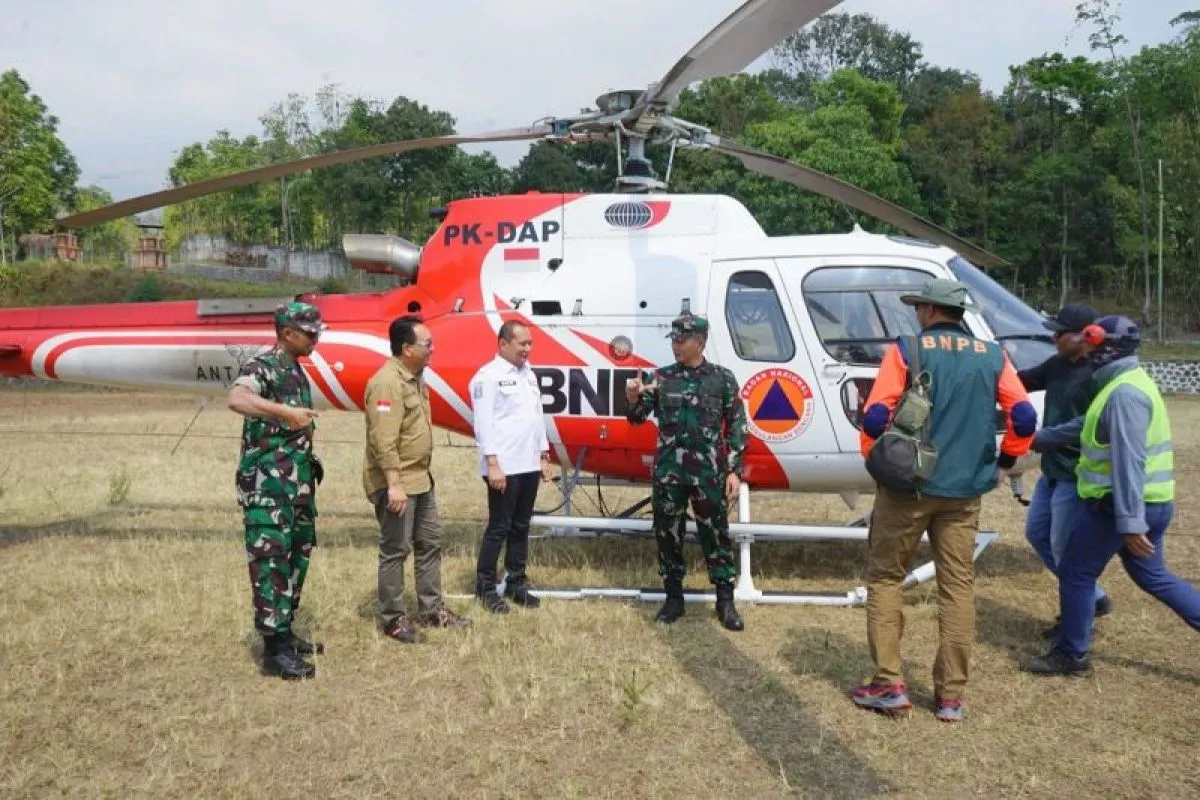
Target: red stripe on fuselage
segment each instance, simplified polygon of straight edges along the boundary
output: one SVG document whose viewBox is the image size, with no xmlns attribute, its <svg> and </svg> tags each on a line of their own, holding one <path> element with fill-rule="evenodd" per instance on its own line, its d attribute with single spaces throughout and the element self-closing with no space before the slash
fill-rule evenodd
<svg viewBox="0 0 1200 800">
<path fill-rule="evenodd" d="M 315 365 L 305 359 L 300 362 L 303 370 L 309 379 L 314 385 L 327 399 L 333 406 L 339 410 L 346 410 L 345 405 L 340 401 L 330 385 L 320 373 L 317 369 Z"/>
<path fill-rule="evenodd" d="M 632 353 L 623 360 L 617 360 L 612 354 L 609 344 L 598 338 L 578 330 L 570 329 L 573 333 L 610 361 L 614 366 L 644 369 L 655 369 L 656 365 Z"/>
<path fill-rule="evenodd" d="M 538 326 L 518 311 L 513 310 L 511 306 L 499 296 L 495 296 L 495 303 L 503 318 L 518 321 L 529 330 L 533 339 L 533 348 L 530 354 L 530 364 L 544 365 L 586 367 L 587 363 L 564 346 L 548 332 Z"/>
</svg>

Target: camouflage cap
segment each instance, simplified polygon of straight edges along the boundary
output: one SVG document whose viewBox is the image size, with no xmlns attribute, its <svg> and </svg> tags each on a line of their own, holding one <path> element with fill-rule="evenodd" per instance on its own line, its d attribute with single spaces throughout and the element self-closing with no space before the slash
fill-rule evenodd
<svg viewBox="0 0 1200 800">
<path fill-rule="evenodd" d="M 277 326 L 293 327 L 307 334 L 315 336 L 320 334 L 324 330 L 325 326 L 321 320 L 321 315 L 317 308 L 307 303 L 299 302 L 292 302 L 287 304 L 282 304 L 277 307 L 275 315 L 275 321 Z"/>
<path fill-rule="evenodd" d="M 708 322 L 705 317 L 686 314 L 674 319 L 668 338 L 678 340 L 694 335 L 707 336 L 709 328 Z"/>
<path fill-rule="evenodd" d="M 966 286 L 958 281 L 940 278 L 929 281 L 919 294 L 906 294 L 901 296 L 901 301 L 907 305 L 927 304 L 945 307 L 966 309 L 973 305 L 968 296 L 968 291 Z"/>
</svg>

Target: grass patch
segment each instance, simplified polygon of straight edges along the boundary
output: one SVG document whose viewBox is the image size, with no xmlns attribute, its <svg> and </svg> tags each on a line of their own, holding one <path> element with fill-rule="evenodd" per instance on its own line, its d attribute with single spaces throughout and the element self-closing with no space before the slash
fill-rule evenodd
<svg viewBox="0 0 1200 800">
<path fill-rule="evenodd" d="M 196 409 L 193 398 L 150 394 L 21 393 L 0 391 L 0 438 L 10 470 L 0 475 L 0 556 L 7 576 L 0 584 L 0 796 L 198 796 L 629 797 L 1080 797 L 1188 797 L 1200 790 L 1195 748 L 1200 732 L 1196 635 L 1168 610 L 1138 590 L 1115 563 L 1103 577 L 1116 611 L 1098 623 L 1095 678 L 1075 681 L 1037 680 L 1016 670 L 1016 658 L 1043 649 L 1039 633 L 1056 615 L 1056 587 L 1023 540 L 1024 509 L 1003 490 L 985 497 L 983 524 L 1002 536 L 977 562 L 978 626 L 965 724 L 948 728 L 932 718 L 931 665 L 936 645 L 936 591 L 931 584 L 908 593 L 904 653 L 917 711 L 902 723 L 856 710 L 846 695 L 871 668 L 862 609 L 743 605 L 744 633 L 723 631 L 709 606 L 689 602 L 686 616 L 670 628 L 654 624 L 655 606 L 611 601 L 544 601 L 541 608 L 492 618 L 464 599 L 452 601 L 475 621 L 471 631 L 433 631 L 427 644 L 406 647 L 377 634 L 373 621 L 378 532 L 361 488 L 362 418 L 327 412 L 317 444 L 328 473 L 319 495 L 318 541 L 302 600 L 299 629 L 327 645 L 316 679 L 298 685 L 259 676 L 233 476 L 241 421 L 224 407 L 207 407 L 173 456 L 170 452 Z M 487 503 L 466 440 L 444 436 L 433 464 L 443 519 L 443 585 L 452 594 L 469 594 Z M 542 541 L 531 546 L 531 578 L 541 586 L 656 586 L 653 545 L 649 540 Z M 766 543 L 755 547 L 755 583 L 762 589 L 844 590 L 864 581 L 865 545 Z M 847 522 L 870 506 L 868 498 L 852 513 L 834 496 L 754 495 L 755 520 Z M 1200 580 L 1200 501 L 1183 491 L 1166 548 L 1176 573 Z M 1196 486 L 1200 456 L 1200 401 L 1170 398 L 1180 486 Z M 689 587 L 706 586 L 698 548 L 689 544 Z M 110 504 L 113 477 L 123 474 L 154 477 L 130 481 L 121 504 Z M 600 500 L 585 481 L 575 512 L 590 515 Z M 637 490 L 604 490 L 610 508 L 639 499 Z M 552 490 L 544 489 L 538 507 L 554 506 Z"/>
</svg>

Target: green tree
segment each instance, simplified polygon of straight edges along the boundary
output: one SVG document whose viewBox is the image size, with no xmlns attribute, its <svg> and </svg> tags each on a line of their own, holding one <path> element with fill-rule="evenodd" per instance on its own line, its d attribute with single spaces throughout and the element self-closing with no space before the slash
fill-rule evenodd
<svg viewBox="0 0 1200 800">
<path fill-rule="evenodd" d="M 0 74 L 0 253 L 10 253 L 3 244 L 21 233 L 50 231 L 55 216 L 71 207 L 79 169 L 74 158 L 57 134 L 58 120 L 14 68 Z"/>
<path fill-rule="evenodd" d="M 296 93 L 289 93 L 287 99 L 273 105 L 260 119 L 263 130 L 262 153 L 264 163 L 270 164 L 293 160 L 314 155 L 317 147 L 307 105 L 307 99 Z M 316 194 L 312 190 L 312 178 L 307 172 L 281 177 L 271 190 L 278 195 L 278 215 L 274 222 L 279 231 L 278 242 L 288 250 L 296 248 L 297 242 L 307 245 L 313 242 Z"/>
<path fill-rule="evenodd" d="M 1013 130 L 1004 121 L 993 99 L 980 91 L 978 84 L 970 84 L 958 92 L 943 97 L 921 122 L 906 129 L 903 157 L 910 168 L 932 221 L 978 242 L 990 250 L 994 245 L 992 204 L 1007 175 L 1009 142 Z"/>
<path fill-rule="evenodd" d="M 817 82 L 844 68 L 853 68 L 869 80 L 890 83 L 902 89 L 917 75 L 922 63 L 922 47 L 906 33 L 894 31 L 868 14 L 823 14 L 811 24 L 793 33 L 771 51 L 775 65 L 790 75 L 800 77 L 802 82 Z"/>
<path fill-rule="evenodd" d="M 1142 246 L 1141 250 L 1145 282 L 1145 297 L 1142 310 L 1143 321 L 1149 321 L 1151 302 L 1151 284 L 1149 254 L 1149 223 L 1145 168 L 1141 153 L 1140 114 L 1134 107 L 1132 96 L 1127 86 L 1117 86 L 1123 99 L 1129 125 L 1132 148 L 1130 155 L 1138 178 L 1139 205 L 1142 233 Z M 1116 46 L 1127 42 L 1124 36 L 1116 32 L 1116 25 L 1121 18 L 1113 9 L 1113 0 L 1086 0 L 1076 6 L 1077 22 L 1093 24 L 1094 30 L 1088 39 L 1093 50 L 1107 50 L 1119 77 L 1122 63 L 1116 53 Z"/>
<path fill-rule="evenodd" d="M 130 251 L 135 247 L 138 236 L 138 228 L 133 220 L 127 217 L 104 223 L 80 232 L 80 243 L 86 259 L 94 261 L 104 260 L 113 261 L 119 260 L 122 254 Z M 114 200 L 111 194 L 98 186 L 90 185 L 76 189 L 75 198 L 70 210 L 75 213 L 91 210 L 111 204 Z"/>
<path fill-rule="evenodd" d="M 837 70 L 826 80 L 813 83 L 813 97 L 821 104 L 811 112 L 782 107 L 761 121 L 749 124 L 738 138 L 748 145 L 822 171 L 866 189 L 918 213 L 923 213 L 922 203 L 910 174 L 897 157 L 900 144 L 899 121 L 904 110 L 896 87 L 868 79 L 855 70 Z M 737 161 L 712 153 L 685 153 L 674 181 L 676 191 L 724 192 L 739 198 L 753 212 L 769 235 L 842 231 L 855 222 L 878 229 L 878 222 L 828 199 L 802 191 L 779 180 L 744 170 Z M 744 86 L 752 92 L 752 83 Z"/>
<path fill-rule="evenodd" d="M 169 240 L 173 242 L 192 233 L 223 234 L 237 244 L 251 244 L 275 241 L 278 229 L 276 212 L 277 192 L 273 184 L 261 182 L 195 199 L 166 209 L 165 218 Z M 264 165 L 263 144 L 257 136 L 251 135 L 239 140 L 231 136 L 228 131 L 222 130 L 205 144 L 194 143 L 183 148 L 168 172 L 173 186 L 181 186 Z"/>
</svg>

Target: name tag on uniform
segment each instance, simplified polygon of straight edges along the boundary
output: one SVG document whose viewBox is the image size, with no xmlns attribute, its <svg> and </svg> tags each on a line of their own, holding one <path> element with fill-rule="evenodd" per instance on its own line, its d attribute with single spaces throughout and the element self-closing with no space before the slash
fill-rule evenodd
<svg viewBox="0 0 1200 800">
<path fill-rule="evenodd" d="M 498 384 L 500 391 L 506 394 L 510 394 L 517 390 L 518 383 L 516 379 L 508 378 L 499 380 Z"/>
</svg>

